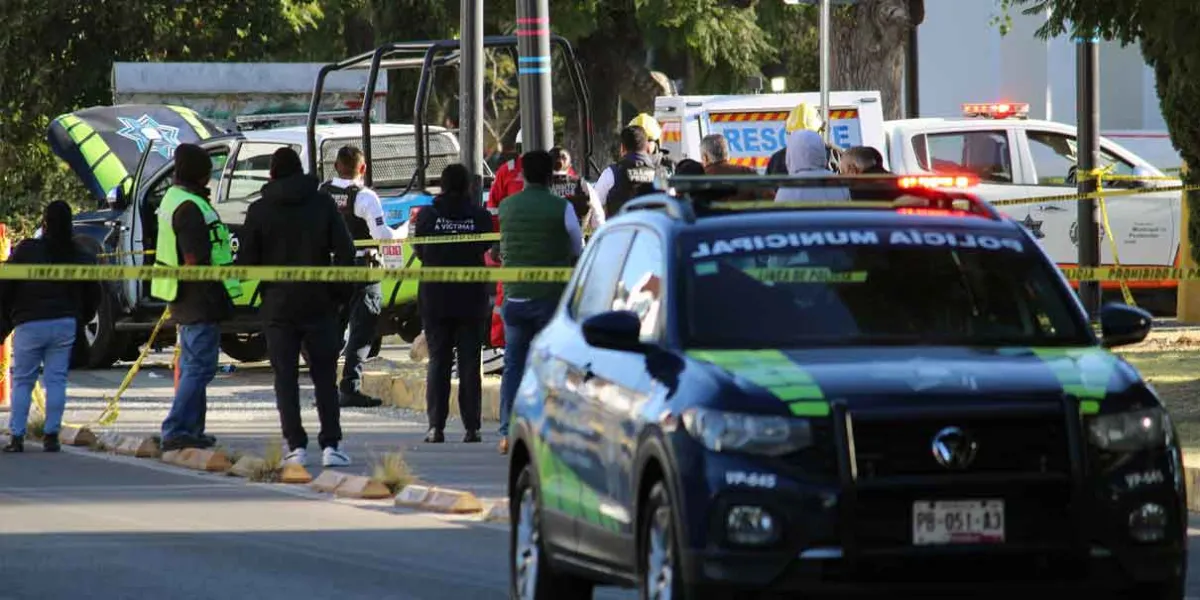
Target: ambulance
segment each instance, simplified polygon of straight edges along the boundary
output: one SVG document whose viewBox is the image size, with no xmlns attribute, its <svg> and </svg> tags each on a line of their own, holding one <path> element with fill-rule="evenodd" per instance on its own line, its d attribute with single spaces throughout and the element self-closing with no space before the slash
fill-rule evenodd
<svg viewBox="0 0 1200 600">
<path fill-rule="evenodd" d="M 686 158 L 701 161 L 700 142 L 704 136 L 721 133 L 728 141 L 731 163 L 752 167 L 764 174 L 771 155 L 786 146 L 785 123 L 789 112 L 801 103 L 807 103 L 820 110 L 821 98 L 818 92 L 743 95 L 669 96 L 656 98 L 654 115 L 663 128 L 662 145 L 676 161 Z M 882 103 L 879 92 L 830 92 L 830 143 L 842 149 L 863 145 L 872 146 L 883 152 L 885 146 Z"/>
<path fill-rule="evenodd" d="M 1076 128 L 1067 124 L 1027 118 L 1029 107 L 1026 103 L 995 102 L 965 104 L 962 117 L 895 120 L 884 122 L 886 166 L 891 172 L 904 175 L 939 174 L 965 174 L 974 183 L 969 191 L 991 201 L 1075 194 L 1078 145 Z M 1111 232 L 1104 231 L 1100 243 L 1101 263 L 1106 266 L 1141 267 L 1179 267 L 1181 193 L 1164 191 L 1107 199 L 1105 205 Z M 997 208 L 1022 223 L 1059 267 L 1076 267 L 1078 260 L 1077 204 L 1075 200 L 1026 203 Z M 1142 157 L 1110 139 L 1100 137 L 1100 163 L 1114 175 L 1150 177 L 1142 181 L 1105 181 L 1105 189 L 1153 188 L 1181 185 Z M 1129 281 L 1137 303 L 1158 314 L 1173 314 L 1177 281 Z M 1118 283 L 1104 282 L 1105 290 L 1117 288 Z"/>
</svg>

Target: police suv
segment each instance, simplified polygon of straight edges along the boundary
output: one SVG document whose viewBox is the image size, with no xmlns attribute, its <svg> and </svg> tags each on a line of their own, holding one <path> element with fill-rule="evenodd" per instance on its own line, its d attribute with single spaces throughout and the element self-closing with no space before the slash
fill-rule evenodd
<svg viewBox="0 0 1200 600">
<path fill-rule="evenodd" d="M 916 179 L 805 181 L 809 185 L 846 187 L 854 201 L 817 204 L 720 203 L 726 186 L 760 183 L 799 185 L 802 179 L 677 177 L 671 181 L 684 200 L 663 194 L 635 199 L 592 238 L 551 322 L 535 341 L 514 407 L 509 476 L 512 597 L 553 599 L 589 597 L 597 583 L 638 587 L 642 598 L 685 599 L 749 594 L 885 593 L 924 598 L 930 595 L 1063 590 L 1071 597 L 1086 589 L 1147 599 L 1182 599 L 1186 560 L 1186 517 L 1183 465 L 1172 422 L 1152 387 L 1109 349 L 1145 339 L 1152 321 L 1144 310 L 1117 304 L 1103 306 L 1099 336 L 1060 272 L 1026 228 L 968 193 L 924 187 Z"/>
</svg>

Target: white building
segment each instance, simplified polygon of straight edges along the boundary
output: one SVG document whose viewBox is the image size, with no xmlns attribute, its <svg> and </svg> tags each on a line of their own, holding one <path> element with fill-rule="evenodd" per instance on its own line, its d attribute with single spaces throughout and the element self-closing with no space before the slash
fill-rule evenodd
<svg viewBox="0 0 1200 600">
<path fill-rule="evenodd" d="M 1051 120 L 1072 125 L 1076 123 L 1076 44 L 1069 36 L 1042 41 L 1034 34 L 1047 17 L 1022 15 L 1020 7 L 1011 10 L 1012 28 L 1004 37 L 992 18 L 1000 14 L 997 0 L 925 0 L 926 19 L 919 29 L 919 74 L 920 112 L 923 117 L 959 117 L 962 103 L 1002 101 L 1030 103 L 1030 118 Z M 1147 66 L 1137 44 L 1123 47 L 1118 43 L 1102 42 L 1100 50 L 1100 104 L 1102 133 L 1157 165 L 1173 160 L 1178 166 L 1178 156 L 1170 145 L 1155 88 L 1153 71 Z"/>
</svg>

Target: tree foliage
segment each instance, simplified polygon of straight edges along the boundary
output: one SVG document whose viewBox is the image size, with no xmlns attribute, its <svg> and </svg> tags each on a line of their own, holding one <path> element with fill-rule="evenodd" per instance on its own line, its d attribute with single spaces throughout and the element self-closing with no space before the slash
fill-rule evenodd
<svg viewBox="0 0 1200 600">
<path fill-rule="evenodd" d="M 1076 37 L 1090 37 L 1094 35 L 1125 44 L 1139 43 L 1147 65 L 1153 69 L 1162 111 L 1172 142 L 1188 166 L 1200 165 L 1200 125 L 1195 118 L 1200 109 L 1200 43 L 1196 33 L 1200 28 L 1200 3 L 1193 0 L 1011 0 L 1027 14 L 1049 13 L 1049 19 L 1039 31 L 1041 37 L 1064 35 Z M 1189 239 L 1200 240 L 1200 202 L 1189 202 Z M 1197 170 L 1191 170 L 1187 176 L 1189 184 L 1200 182 Z M 1200 244 L 1192 244 L 1192 258 L 1200 262 Z"/>
<path fill-rule="evenodd" d="M 50 119 L 73 109 L 112 102 L 111 77 L 113 61 L 331 61 L 367 51 L 386 41 L 456 38 L 459 33 L 459 2 L 452 0 L 97 0 L 79 3 L 50 0 L 6 0 L 0 6 L 0 120 L 0 217 L 11 222 L 15 216 L 32 214 L 50 198 L 84 194 L 46 148 L 43 137 Z M 600 163 L 611 157 L 613 133 L 636 112 L 652 111 L 654 97 L 675 90 L 688 94 L 746 92 L 748 76 L 787 76 L 790 91 L 817 88 L 816 9 L 810 5 L 790 6 L 777 1 L 679 0 L 581 0 L 551 3 L 553 30 L 574 44 L 591 89 L 593 130 L 599 143 L 595 157 Z M 520 124 L 515 57 L 506 52 L 489 52 L 486 91 L 487 138 L 512 141 Z M 388 114 L 405 122 L 411 118 L 418 72 L 405 70 L 389 76 Z M 449 68 L 439 75 L 430 106 L 429 123 L 456 118 L 458 74 Z M 568 143 L 580 139 L 572 93 L 561 64 L 556 65 L 555 103 Z M 486 33 L 503 34 L 515 31 L 515 1 L 487 1 Z"/>
</svg>

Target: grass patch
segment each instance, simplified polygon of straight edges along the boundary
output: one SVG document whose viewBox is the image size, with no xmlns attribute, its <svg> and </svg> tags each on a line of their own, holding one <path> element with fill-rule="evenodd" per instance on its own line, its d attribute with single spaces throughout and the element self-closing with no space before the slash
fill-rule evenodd
<svg viewBox="0 0 1200 600">
<path fill-rule="evenodd" d="M 249 481 L 263 483 L 275 483 L 279 481 L 282 469 L 283 452 L 281 438 L 275 438 L 265 446 L 263 459 L 250 470 L 247 478 Z"/>
<path fill-rule="evenodd" d="M 1145 380 L 1153 386 L 1169 411 L 1178 431 L 1181 443 L 1185 447 L 1195 448 L 1200 447 L 1200 367 L 1200 345 L 1188 343 L 1177 345 L 1153 344 L 1140 345 L 1128 351 L 1117 352 L 1139 371 Z"/>
<path fill-rule="evenodd" d="M 386 485 L 394 495 L 406 486 L 416 480 L 411 469 L 400 452 L 390 452 L 373 458 L 372 478 Z"/>
<path fill-rule="evenodd" d="M 31 411 L 27 424 L 26 430 L 27 438 L 35 440 L 39 440 L 43 439 L 45 432 L 45 416 L 35 411 Z"/>
</svg>

